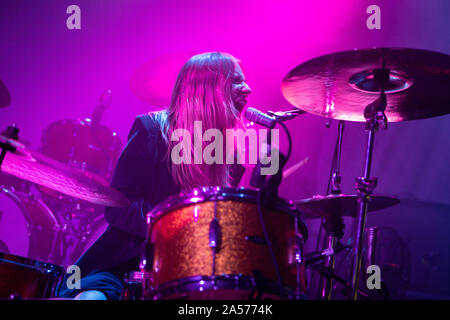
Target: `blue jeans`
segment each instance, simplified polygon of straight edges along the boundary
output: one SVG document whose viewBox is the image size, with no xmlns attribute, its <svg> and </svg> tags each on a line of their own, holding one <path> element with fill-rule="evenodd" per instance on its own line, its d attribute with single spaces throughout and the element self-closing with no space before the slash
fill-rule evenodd
<svg viewBox="0 0 450 320">
<path fill-rule="evenodd" d="M 84 291 L 91 290 L 96 290 L 102 292 L 110 300 L 118 300 L 121 296 L 123 285 L 123 278 L 126 272 L 139 270 L 139 263 L 141 246 L 144 239 L 137 237 L 113 227 L 109 226 L 103 234 L 83 255 L 75 264 L 80 268 L 81 274 L 81 289 L 68 289 L 67 284 L 68 275 L 64 276 L 63 280 L 60 285 L 57 296 L 59 297 L 72 298 Z"/>
</svg>

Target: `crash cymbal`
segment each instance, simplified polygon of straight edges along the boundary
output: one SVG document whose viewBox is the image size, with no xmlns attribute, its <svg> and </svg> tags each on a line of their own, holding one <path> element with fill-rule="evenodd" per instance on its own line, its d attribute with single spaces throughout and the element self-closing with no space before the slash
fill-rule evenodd
<svg viewBox="0 0 450 320">
<path fill-rule="evenodd" d="M 299 200 L 294 202 L 297 207 L 304 214 L 306 218 L 324 218 L 331 215 L 335 215 L 356 217 L 358 206 L 357 195 L 352 195 L 339 194 L 335 195 L 321 196 L 318 195 L 308 199 Z M 370 212 L 384 209 L 397 204 L 401 201 L 393 197 L 376 195 L 370 197 L 370 200 L 368 210 Z"/>
<path fill-rule="evenodd" d="M 106 180 L 97 175 L 81 169 L 70 167 L 29 149 L 17 141 L 0 136 L 0 144 L 4 144 L 9 143 L 16 150 L 7 153 L 1 167 L 2 171 L 8 173 L 17 177 L 80 199 L 96 204 L 113 207 L 126 207 L 129 203 L 125 196 L 118 191 L 110 187 Z"/>
<path fill-rule="evenodd" d="M 11 97 L 9 92 L 5 84 L 0 80 L 0 108 L 3 108 L 8 106 L 11 102 Z"/>
<path fill-rule="evenodd" d="M 426 118 L 444 115 L 450 113 L 450 56 L 446 54 L 423 50 L 400 48 L 376 48 L 346 51 L 325 55 L 308 61 L 298 66 L 288 73 L 282 83 L 282 93 L 289 102 L 300 109 L 316 115 L 335 119 L 353 121 L 366 121 L 363 115 L 365 107 L 378 98 L 380 89 L 378 83 L 374 81 L 373 70 L 384 68 L 390 70 L 389 80 L 385 88 L 387 100 L 387 106 L 385 113 L 389 122 L 394 122 Z"/>
</svg>

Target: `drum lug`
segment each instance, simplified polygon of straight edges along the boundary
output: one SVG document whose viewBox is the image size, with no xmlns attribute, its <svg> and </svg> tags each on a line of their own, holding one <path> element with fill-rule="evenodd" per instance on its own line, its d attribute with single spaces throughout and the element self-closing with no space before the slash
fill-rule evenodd
<svg viewBox="0 0 450 320">
<path fill-rule="evenodd" d="M 139 269 L 143 271 L 150 271 L 153 266 L 153 256 L 154 254 L 153 245 L 147 240 L 142 243 L 141 250 L 141 256 L 139 265 Z"/>
<path fill-rule="evenodd" d="M 220 249 L 221 241 L 221 232 L 220 225 L 217 218 L 213 218 L 210 223 L 209 228 L 209 245 L 211 248 L 215 248 L 215 253 L 218 253 Z"/>
<path fill-rule="evenodd" d="M 302 235 L 299 233 L 297 233 L 288 240 L 288 264 L 292 266 L 303 263 L 303 243 L 304 243 Z"/>
<path fill-rule="evenodd" d="M 259 236 L 251 235 L 249 236 L 245 236 L 245 240 L 253 243 L 258 245 L 262 245 L 266 246 L 268 244 L 263 236 Z"/>
</svg>

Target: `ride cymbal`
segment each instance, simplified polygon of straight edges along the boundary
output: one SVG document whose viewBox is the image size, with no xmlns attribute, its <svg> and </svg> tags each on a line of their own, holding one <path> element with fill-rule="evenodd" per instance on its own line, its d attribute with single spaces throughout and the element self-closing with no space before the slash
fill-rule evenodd
<svg viewBox="0 0 450 320">
<path fill-rule="evenodd" d="M 282 83 L 282 94 L 292 104 L 300 109 L 313 114 L 329 118 L 352 121 L 366 121 L 363 114 L 365 108 L 379 97 L 380 86 L 374 79 L 373 71 L 377 69 L 388 69 L 390 73 L 385 89 L 387 100 L 387 106 L 385 113 L 389 122 L 394 122 L 427 118 L 444 115 L 450 113 L 450 56 L 446 54 L 423 50 L 400 48 L 375 48 L 340 52 L 326 55 L 310 60 L 296 67 L 287 74 Z"/>
</svg>

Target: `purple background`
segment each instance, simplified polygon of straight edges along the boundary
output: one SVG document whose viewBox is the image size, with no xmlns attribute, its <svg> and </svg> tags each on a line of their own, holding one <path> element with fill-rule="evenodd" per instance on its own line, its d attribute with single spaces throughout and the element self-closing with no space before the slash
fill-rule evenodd
<svg viewBox="0 0 450 320">
<path fill-rule="evenodd" d="M 113 99 L 110 108 L 105 112 L 102 123 L 118 133 L 124 142 L 135 116 L 148 111 L 160 109 L 167 101 L 176 73 L 187 56 L 208 51 L 226 51 L 241 59 L 252 92 L 248 104 L 264 110 L 286 110 L 292 108 L 280 93 L 281 78 L 295 66 L 320 55 L 356 48 L 383 47 L 407 47 L 450 53 L 449 20 L 450 4 L 448 0 L 415 0 L 281 1 L 193 1 L 65 0 L 41 1 L 3 0 L 0 4 L 0 78 L 10 90 L 12 101 L 11 106 L 0 110 L 0 129 L 16 122 L 21 130 L 21 138 L 29 141 L 34 149 L 39 149 L 42 130 L 55 120 L 90 116 L 104 90 L 112 89 Z M 450 296 L 448 268 L 450 242 L 448 236 L 450 201 L 448 182 L 450 178 L 450 115 L 431 119 L 391 124 L 388 130 L 377 133 L 372 174 L 380 179 L 375 193 L 391 195 L 425 204 L 424 208 L 442 208 L 439 223 L 426 225 L 427 209 L 416 213 L 423 223 L 414 218 L 398 221 L 402 225 L 412 225 L 411 233 L 425 237 L 442 230 L 437 241 L 442 246 L 447 268 L 443 292 Z M 304 115 L 288 123 L 294 142 L 293 154 L 288 167 L 309 156 L 309 162 L 284 181 L 281 187 L 281 196 L 291 199 L 301 199 L 325 193 L 337 130 L 337 121 L 333 122 L 331 128 L 325 128 L 325 119 L 311 115 Z M 353 178 L 362 174 L 365 135 L 362 123 L 347 123 L 344 138 L 342 163 L 343 189 L 344 193 L 354 193 Z M 67 30 L 66 25 L 66 7 L 75 3 L 81 7 L 81 30 Z M 367 30 L 366 25 L 366 7 L 376 3 L 381 9 L 381 30 Z"/>
</svg>

